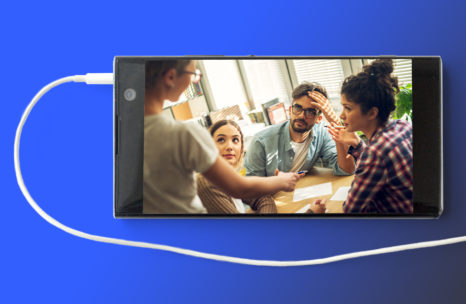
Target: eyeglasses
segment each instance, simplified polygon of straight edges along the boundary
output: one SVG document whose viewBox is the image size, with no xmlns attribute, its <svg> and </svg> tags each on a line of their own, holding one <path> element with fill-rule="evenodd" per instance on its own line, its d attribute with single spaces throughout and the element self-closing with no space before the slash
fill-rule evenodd
<svg viewBox="0 0 466 304">
<path fill-rule="evenodd" d="M 191 82 L 197 84 L 200 80 L 202 76 L 202 74 L 199 69 L 196 69 L 195 72 L 185 71 L 182 73 L 192 74 L 191 77 Z"/>
<path fill-rule="evenodd" d="M 315 117 L 317 114 L 317 110 L 313 108 L 308 108 L 304 109 L 301 105 L 297 104 L 293 104 L 295 105 L 292 105 L 292 113 L 296 115 L 300 115 L 304 110 L 305 117 L 310 118 Z"/>
</svg>

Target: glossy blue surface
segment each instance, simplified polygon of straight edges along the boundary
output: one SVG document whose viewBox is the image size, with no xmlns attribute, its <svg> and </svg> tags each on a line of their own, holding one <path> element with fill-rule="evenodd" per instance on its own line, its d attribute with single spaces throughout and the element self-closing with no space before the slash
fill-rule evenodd
<svg viewBox="0 0 466 304">
<path fill-rule="evenodd" d="M 16 183 L 13 164 L 13 143 L 16 126 L 27 103 L 42 86 L 60 77 L 91 72 L 112 72 L 113 57 L 117 55 L 182 55 L 186 54 L 265 55 L 441 55 L 444 63 L 444 119 L 445 211 L 439 220 L 115 220 L 112 215 L 112 86 L 87 86 L 83 84 L 66 84 L 53 90 L 38 103 L 25 127 L 21 148 L 23 174 L 31 194 L 51 216 L 74 228 L 96 234 L 177 246 L 214 253 L 250 258 L 281 260 L 309 259 L 374 248 L 458 236 L 466 234 L 466 210 L 464 187 L 466 168 L 464 131 L 466 127 L 465 79 L 466 63 L 464 2 L 393 1 L 389 2 L 344 1 L 306 2 L 293 0 L 264 4 L 243 1 L 227 2 L 210 1 L 144 2 L 90 1 L 68 2 L 4 3 L 0 20 L 2 44 L 0 80 L 2 97 L 1 142 L 2 217 L 0 228 L 2 232 L 0 289 L 3 302 L 85 303 L 89 302 L 136 303 L 194 302 L 233 303 L 323 303 L 464 303 L 466 295 L 466 244 L 462 244 L 368 257 L 319 266 L 291 268 L 271 268 L 237 265 L 199 259 L 171 253 L 99 243 L 76 238 L 53 227 L 39 217 L 22 196 Z"/>
</svg>

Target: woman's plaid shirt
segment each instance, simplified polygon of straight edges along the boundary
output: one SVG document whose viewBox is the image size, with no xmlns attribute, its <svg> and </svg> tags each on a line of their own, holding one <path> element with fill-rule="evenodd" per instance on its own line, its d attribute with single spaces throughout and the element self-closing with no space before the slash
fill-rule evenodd
<svg viewBox="0 0 466 304">
<path fill-rule="evenodd" d="M 356 163 L 355 177 L 343 207 L 344 213 L 413 213 L 412 193 L 413 189 L 412 177 L 413 173 L 412 138 L 412 124 L 404 120 L 389 121 L 373 135 L 368 144 L 362 142 L 355 148 L 350 147 L 349 152 L 354 158 Z"/>
</svg>

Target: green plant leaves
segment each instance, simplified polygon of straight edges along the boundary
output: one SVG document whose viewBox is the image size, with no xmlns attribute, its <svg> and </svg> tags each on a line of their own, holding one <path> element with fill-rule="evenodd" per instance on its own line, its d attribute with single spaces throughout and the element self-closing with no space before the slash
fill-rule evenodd
<svg viewBox="0 0 466 304">
<path fill-rule="evenodd" d="M 400 91 L 395 97 L 396 104 L 396 108 L 392 116 L 393 119 L 400 119 L 406 114 L 412 119 L 412 84 L 408 84 L 405 86 L 400 87 Z"/>
</svg>

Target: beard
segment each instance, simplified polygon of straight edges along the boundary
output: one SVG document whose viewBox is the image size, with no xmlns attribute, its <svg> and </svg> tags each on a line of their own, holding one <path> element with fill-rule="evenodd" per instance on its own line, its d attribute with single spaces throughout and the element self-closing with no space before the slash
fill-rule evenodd
<svg viewBox="0 0 466 304">
<path fill-rule="evenodd" d="M 304 133 L 310 130 L 313 126 L 312 124 L 308 124 L 302 119 L 295 119 L 291 121 L 291 127 L 293 130 L 294 131 L 298 133 Z M 304 125 L 304 127 L 300 127 L 295 124 L 299 121 L 300 122 Z"/>
</svg>

